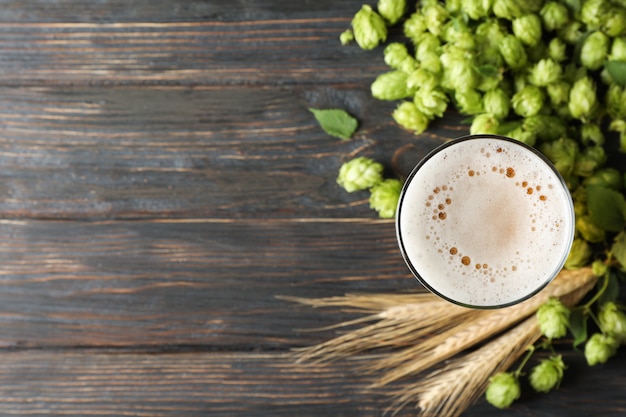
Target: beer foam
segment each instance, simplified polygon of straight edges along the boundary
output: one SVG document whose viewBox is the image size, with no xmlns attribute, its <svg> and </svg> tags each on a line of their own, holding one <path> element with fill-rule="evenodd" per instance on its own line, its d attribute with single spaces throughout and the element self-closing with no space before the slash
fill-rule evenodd
<svg viewBox="0 0 626 417">
<path fill-rule="evenodd" d="M 480 136 L 444 145 L 440 151 L 430 154 L 408 178 L 401 195 L 397 221 L 398 236 L 403 255 L 409 266 L 422 283 L 434 292 L 454 302 L 475 307 L 493 307 L 509 305 L 529 297 L 548 284 L 561 268 L 570 250 L 574 231 L 574 217 L 571 196 L 554 168 L 532 150 L 513 141 L 489 136 Z"/>
</svg>

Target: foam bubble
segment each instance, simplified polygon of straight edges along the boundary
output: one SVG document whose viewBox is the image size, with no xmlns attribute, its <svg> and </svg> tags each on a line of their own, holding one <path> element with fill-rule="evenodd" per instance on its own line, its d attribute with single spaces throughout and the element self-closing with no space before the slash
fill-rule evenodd
<svg viewBox="0 0 626 417">
<path fill-rule="evenodd" d="M 463 304 L 482 306 L 506 305 L 527 297 L 547 283 L 562 265 L 571 244 L 573 229 L 573 214 L 569 192 L 561 184 L 560 178 L 544 160 L 531 151 L 512 142 L 495 138 L 476 138 L 458 142 L 431 156 L 409 179 L 403 191 L 402 202 L 398 215 L 398 227 L 403 254 L 422 280 L 437 293 Z M 436 240 L 424 236 L 437 235 Z M 490 163 L 483 165 L 487 157 Z"/>
</svg>

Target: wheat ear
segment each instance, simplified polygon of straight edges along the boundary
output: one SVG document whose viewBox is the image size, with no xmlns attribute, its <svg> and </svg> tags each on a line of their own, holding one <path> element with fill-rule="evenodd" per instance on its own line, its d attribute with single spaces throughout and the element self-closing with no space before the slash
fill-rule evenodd
<svg viewBox="0 0 626 417">
<path fill-rule="evenodd" d="M 556 279 L 545 289 L 537 295 L 524 302 L 508 308 L 494 310 L 480 311 L 473 315 L 467 316 L 465 320 L 459 320 L 452 326 L 442 329 L 435 334 L 420 339 L 418 343 L 404 349 L 398 350 L 368 364 L 368 370 L 375 371 L 390 369 L 374 384 L 380 386 L 390 383 L 408 375 L 418 373 L 471 347 L 503 331 L 532 314 L 551 297 L 560 297 L 585 287 L 590 283 L 595 283 L 596 279 L 589 267 L 574 271 L 562 271 Z M 391 334 L 384 337 L 390 338 Z"/>
<path fill-rule="evenodd" d="M 417 400 L 417 407 L 420 411 L 420 416 L 444 416 L 457 417 L 478 398 L 483 394 L 488 384 L 489 378 L 495 373 L 509 369 L 519 358 L 525 350 L 537 340 L 541 335 L 535 316 L 532 316 L 505 333 L 474 351 L 454 359 L 441 369 L 434 371 L 412 387 L 408 387 L 394 394 L 395 400 L 389 410 L 394 410 L 394 414 L 410 402 Z M 591 279 L 572 291 L 563 295 L 561 299 L 566 305 L 573 306 L 595 285 L 595 279 Z"/>
</svg>

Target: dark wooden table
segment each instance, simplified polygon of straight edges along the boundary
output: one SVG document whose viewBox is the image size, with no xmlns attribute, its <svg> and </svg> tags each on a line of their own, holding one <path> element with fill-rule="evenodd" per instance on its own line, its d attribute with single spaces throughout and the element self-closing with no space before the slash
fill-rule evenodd
<svg viewBox="0 0 626 417">
<path fill-rule="evenodd" d="M 338 44 L 338 37 L 363 2 L 320 0 L 175 1 L 2 0 L 0 10 L 0 415 L 163 416 L 380 416 L 389 398 L 363 391 L 370 381 L 347 360 L 328 366 L 295 365 L 287 354 L 292 348 L 326 341 L 334 333 L 304 331 L 354 317 L 346 313 L 317 310 L 275 298 L 279 295 L 310 297 L 342 295 L 349 292 L 387 292 L 419 290 L 397 251 L 392 220 L 380 220 L 368 207 L 367 194 L 346 194 L 334 183 L 340 163 L 360 154 L 382 160 L 390 173 L 401 174 L 443 139 L 468 132 L 459 115 L 451 114 L 418 139 L 396 127 L 388 116 L 395 105 L 371 99 L 368 85 L 385 67 L 380 49 L 368 52 Z M 588 369 L 581 356 L 562 347 L 570 366 L 560 390 L 549 395 L 528 394 L 508 412 L 496 410 L 481 400 L 465 416 L 617 416 L 626 413 L 626 355 L 622 352 L 607 365 Z M 325 135 L 314 120 L 307 107 L 342 107 L 362 121 L 354 140 L 343 142 Z M 415 415 L 409 408 L 399 415 Z"/>
</svg>

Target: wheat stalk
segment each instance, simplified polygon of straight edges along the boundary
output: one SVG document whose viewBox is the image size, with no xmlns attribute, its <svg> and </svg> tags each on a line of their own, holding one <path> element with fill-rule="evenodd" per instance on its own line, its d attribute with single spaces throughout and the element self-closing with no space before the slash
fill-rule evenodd
<svg viewBox="0 0 626 417">
<path fill-rule="evenodd" d="M 365 316 L 326 328 L 343 328 L 369 323 L 362 327 L 350 330 L 318 345 L 297 349 L 294 354 L 299 361 L 327 362 L 343 357 L 382 348 L 394 348 L 369 359 L 363 370 L 368 372 L 385 371 L 372 383 L 371 388 L 379 388 L 409 375 L 421 373 L 445 361 L 449 361 L 444 367 L 429 374 L 420 382 L 392 394 L 395 398 L 392 408 L 398 410 L 415 399 L 422 416 L 444 415 L 453 417 L 458 415 L 483 393 L 491 375 L 512 365 L 530 344 L 534 343 L 540 336 L 534 312 L 551 297 L 558 297 L 568 304 L 574 305 L 594 286 L 597 279 L 588 267 L 573 271 L 563 270 L 550 285 L 531 299 L 511 307 L 494 310 L 475 310 L 453 305 L 429 293 L 407 294 L 350 295 L 318 299 L 284 298 L 317 307 L 341 307 L 369 313 Z M 481 345 L 477 350 L 463 355 L 469 348 Z"/>
<path fill-rule="evenodd" d="M 377 381 L 376 385 L 380 386 L 390 383 L 408 375 L 416 374 L 477 344 L 508 328 L 532 314 L 551 297 L 560 297 L 585 287 L 590 282 L 595 283 L 596 279 L 588 268 L 572 271 L 562 271 L 556 279 L 545 289 L 537 295 L 517 305 L 502 309 L 483 311 L 479 311 L 464 321 L 458 322 L 452 327 L 444 329 L 437 334 L 427 338 L 423 338 L 420 342 L 408 348 L 394 352 L 377 361 L 372 362 L 368 367 L 373 371 L 385 369 L 391 369 Z"/>
<path fill-rule="evenodd" d="M 389 410 L 395 410 L 394 414 L 411 402 L 417 399 L 417 407 L 420 411 L 420 416 L 446 416 L 455 417 L 459 415 L 478 398 L 483 394 L 488 384 L 490 376 L 511 367 L 529 346 L 533 344 L 541 335 L 537 321 L 535 316 L 531 316 L 510 330 L 476 350 L 453 360 L 442 368 L 433 372 L 425 377 L 422 382 L 413 386 L 409 386 L 394 394 L 395 400 Z M 562 302 L 570 306 L 574 305 L 595 285 L 595 279 L 590 279 L 577 288 L 561 297 Z"/>
</svg>

